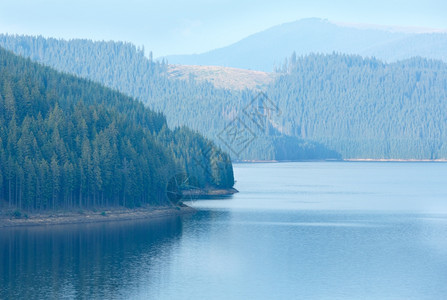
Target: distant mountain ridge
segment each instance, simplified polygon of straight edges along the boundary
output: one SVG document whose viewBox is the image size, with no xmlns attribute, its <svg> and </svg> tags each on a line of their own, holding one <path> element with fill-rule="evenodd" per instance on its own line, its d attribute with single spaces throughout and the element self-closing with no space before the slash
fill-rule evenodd
<svg viewBox="0 0 447 300">
<path fill-rule="evenodd" d="M 447 101 L 447 63 L 437 60 L 415 58 L 393 63 L 385 63 L 380 60 L 345 54 L 315 54 L 304 56 L 291 55 L 275 75 L 275 80 L 264 89 L 265 98 L 253 90 L 229 90 L 215 88 L 212 83 L 195 80 L 193 74 L 186 79 L 178 80 L 169 76 L 169 64 L 150 60 L 132 44 L 80 40 L 65 41 L 38 37 L 0 35 L 0 45 L 16 53 L 64 71 L 88 78 L 138 98 L 154 110 L 165 112 L 170 126 L 185 125 L 205 134 L 224 149 L 236 155 L 232 158 L 243 160 L 293 160 L 337 158 L 412 159 L 445 159 L 447 155 L 447 123 L 445 117 Z"/>
<path fill-rule="evenodd" d="M 213 68 L 189 66 L 171 66 L 163 62 L 156 62 L 144 55 L 144 51 L 129 43 L 117 42 L 95 42 L 83 39 L 68 40 L 28 36 L 0 34 L 0 45 L 17 54 L 62 71 L 95 81 L 138 99 L 154 110 L 166 114 L 168 126 L 174 127 L 185 125 L 204 134 L 226 150 L 233 153 L 218 136 L 235 116 L 239 109 L 249 104 L 257 95 L 257 82 L 266 90 L 268 82 L 262 82 L 278 74 L 268 74 L 261 72 L 222 68 Z M 233 159 L 261 160 L 338 158 L 339 155 L 309 140 L 306 141 L 282 135 L 271 123 L 265 132 L 255 131 L 256 139 L 244 147 L 244 152 Z M 231 84 L 236 88 L 232 90 L 215 87 L 217 80 L 216 74 L 224 78 L 219 83 Z M 254 89 L 238 89 L 251 81 Z M 207 79 L 210 70 L 213 74 Z M 210 80 L 213 75 L 216 80 Z"/>
<path fill-rule="evenodd" d="M 447 109 L 447 64 L 438 60 L 430 60 L 418 57 L 393 63 L 384 63 L 380 60 L 345 54 L 315 54 L 304 57 L 292 56 L 282 70 L 282 74 L 266 92 L 272 101 L 277 104 L 283 114 L 278 126 L 284 129 L 283 133 L 303 139 L 310 138 L 340 153 L 343 158 L 406 159 L 445 159 L 447 155 L 447 120 L 445 116 Z"/>
<path fill-rule="evenodd" d="M 380 28 L 363 28 L 355 25 L 337 24 L 326 20 L 311 18 L 276 26 L 249 36 L 231 45 L 200 54 L 188 55 L 172 55 L 166 57 L 169 63 L 173 64 L 196 65 L 211 65 L 256 70 L 270 72 L 276 67 L 281 66 L 285 57 L 289 56 L 295 51 L 298 56 L 314 53 L 328 54 L 333 52 L 349 54 L 355 54 L 368 57 L 375 57 L 387 62 L 411 58 L 416 56 L 447 61 L 447 33 L 413 33 L 393 31 Z"/>
</svg>

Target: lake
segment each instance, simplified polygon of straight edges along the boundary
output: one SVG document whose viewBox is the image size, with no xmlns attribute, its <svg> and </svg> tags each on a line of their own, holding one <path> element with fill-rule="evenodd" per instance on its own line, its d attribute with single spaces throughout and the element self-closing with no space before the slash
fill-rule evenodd
<svg viewBox="0 0 447 300">
<path fill-rule="evenodd" d="M 447 163 L 353 162 L 299 162 L 283 163 L 235 164 L 236 188 L 241 192 L 229 198 L 186 201 L 198 210 L 197 214 L 150 221 L 125 221 L 117 223 L 89 224 L 4 229 L 0 230 L 0 299 L 53 299 L 57 298 L 106 299 L 446 299 L 447 292 Z"/>
</svg>

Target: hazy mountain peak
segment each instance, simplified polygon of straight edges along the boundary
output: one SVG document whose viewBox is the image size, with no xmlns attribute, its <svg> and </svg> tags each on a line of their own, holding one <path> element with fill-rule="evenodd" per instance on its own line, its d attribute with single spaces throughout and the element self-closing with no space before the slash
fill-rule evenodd
<svg viewBox="0 0 447 300">
<path fill-rule="evenodd" d="M 406 27 L 400 27 L 333 22 L 326 19 L 314 18 L 308 18 L 292 22 L 281 24 L 249 36 L 231 45 L 200 54 L 190 55 L 175 55 L 167 57 L 168 61 L 174 64 L 197 65 L 209 65 L 266 71 L 272 71 L 275 66 L 280 66 L 286 58 L 294 51 L 299 55 L 305 55 L 311 53 L 330 53 L 335 52 L 368 56 L 373 56 L 389 62 L 418 56 L 447 61 L 447 34 L 442 30 Z"/>
</svg>

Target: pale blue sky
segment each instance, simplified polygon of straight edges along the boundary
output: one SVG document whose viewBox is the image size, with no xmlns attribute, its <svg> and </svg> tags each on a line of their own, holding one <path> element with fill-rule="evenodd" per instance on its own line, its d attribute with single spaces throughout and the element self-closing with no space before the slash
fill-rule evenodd
<svg viewBox="0 0 447 300">
<path fill-rule="evenodd" d="M 212 1 L 199 0 L 181 1 L 172 0 L 158 1 L 128 0 L 124 1 L 106 0 L 0 0 L 0 32 L 39 35 L 66 38 L 88 38 L 98 40 L 118 40 L 131 42 L 139 46 L 144 45 L 147 51 L 152 49 L 155 57 L 171 54 L 198 53 L 224 46 L 237 41 L 244 37 L 275 25 L 310 17 L 318 17 L 340 22 L 419 27 L 447 29 L 447 0 L 432 0 L 418 1 L 410 0 L 342 1 L 316 0 L 310 1 L 272 0 L 244 1 L 238 0 L 222 1 L 218 0 Z"/>
</svg>

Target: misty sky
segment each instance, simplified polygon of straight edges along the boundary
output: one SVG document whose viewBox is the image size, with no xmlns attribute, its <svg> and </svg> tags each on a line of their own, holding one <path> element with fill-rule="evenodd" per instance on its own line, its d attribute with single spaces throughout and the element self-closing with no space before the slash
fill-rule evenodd
<svg viewBox="0 0 447 300">
<path fill-rule="evenodd" d="M 132 42 L 138 46 L 145 45 L 146 52 L 152 49 L 155 57 L 171 54 L 181 54 L 198 53 L 227 45 L 258 31 L 283 23 L 310 17 L 317 17 L 342 22 L 447 29 L 447 0 L 427 0 L 423 1 L 405 0 L 390 0 L 362 1 L 346 0 L 340 1 L 320 0 L 306 1 L 272 0 L 244 1 L 240 0 L 218 1 L 191 0 L 187 1 L 154 1 L 132 0 L 119 1 L 111 0 L 0 0 L 0 32 L 39 35 L 47 37 L 74 38 L 87 38 L 97 40 L 118 40 Z"/>
</svg>

